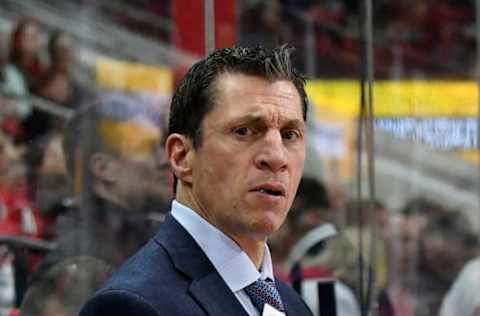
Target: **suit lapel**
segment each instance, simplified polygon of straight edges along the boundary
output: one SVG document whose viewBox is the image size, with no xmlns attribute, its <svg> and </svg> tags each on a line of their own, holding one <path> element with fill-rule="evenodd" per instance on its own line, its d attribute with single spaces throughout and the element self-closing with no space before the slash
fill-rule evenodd
<svg viewBox="0 0 480 316">
<path fill-rule="evenodd" d="M 293 289 L 289 288 L 286 284 L 279 282 L 277 278 L 275 282 L 277 287 L 277 288 L 284 304 L 285 309 L 287 315 L 296 315 L 300 316 L 309 315 L 313 315 L 299 297 L 292 296 L 296 294 Z"/>
<path fill-rule="evenodd" d="M 238 315 L 247 316 L 246 312 L 238 300 L 228 287 L 224 281 L 198 245 L 185 229 L 169 214 L 155 238 L 156 241 L 164 247 L 169 254 L 176 268 L 182 273 L 192 280 L 189 289 L 190 294 L 202 307 L 206 311 L 207 315 Z"/>
<path fill-rule="evenodd" d="M 281 286 L 280 287 L 277 281 L 277 288 L 282 299 L 282 301 L 284 305 L 285 311 L 287 315 L 296 315 L 294 306 L 293 306 L 289 296 L 283 289 Z"/>
<path fill-rule="evenodd" d="M 193 281 L 189 290 L 192 295 L 206 311 L 208 315 L 240 315 L 248 316 L 246 312 L 238 300 L 225 283 L 219 274 L 216 271 L 208 274 L 204 277 Z"/>
</svg>

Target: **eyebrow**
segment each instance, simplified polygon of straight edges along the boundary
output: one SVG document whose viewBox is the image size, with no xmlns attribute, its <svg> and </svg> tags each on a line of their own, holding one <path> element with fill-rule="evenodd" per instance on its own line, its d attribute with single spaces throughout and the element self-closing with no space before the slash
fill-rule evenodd
<svg viewBox="0 0 480 316">
<path fill-rule="evenodd" d="M 255 125 L 268 125 L 263 115 L 253 114 L 247 114 L 243 116 L 238 118 L 233 121 L 233 124 L 242 123 L 247 123 Z M 305 123 L 303 119 L 289 119 L 283 122 L 283 127 L 293 128 L 304 129 Z"/>
<path fill-rule="evenodd" d="M 303 120 L 297 119 L 291 119 L 290 121 L 289 119 L 285 125 L 286 126 L 292 128 L 304 129 L 305 125 L 305 121 L 302 119 Z"/>
</svg>

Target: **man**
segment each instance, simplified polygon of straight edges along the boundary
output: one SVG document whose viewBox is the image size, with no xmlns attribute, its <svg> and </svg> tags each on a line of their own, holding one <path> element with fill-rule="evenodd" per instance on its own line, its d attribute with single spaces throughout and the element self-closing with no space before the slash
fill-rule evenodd
<svg viewBox="0 0 480 316">
<path fill-rule="evenodd" d="M 137 96 L 118 94 L 104 94 L 92 104 L 76 112 L 66 127 L 63 144 L 67 170 L 73 181 L 77 207 L 64 210 L 58 221 L 58 247 L 47 255 L 36 272 L 21 307 L 21 315 L 49 315 L 54 312 L 60 315 L 73 316 L 78 314 L 82 305 L 99 287 L 102 282 L 98 270 L 105 274 L 111 269 L 119 266 L 152 237 L 159 226 L 159 222 L 151 219 L 151 213 L 158 215 L 157 208 L 166 208 L 169 202 L 168 173 L 164 154 L 158 150 L 162 140 L 162 122 L 160 108 L 145 102 L 146 100 Z"/>
<path fill-rule="evenodd" d="M 172 100 L 168 135 L 165 146 L 168 158 L 176 178 L 176 200 L 172 204 L 172 210 L 156 237 L 124 265 L 120 270 L 82 309 L 81 316 L 102 315 L 285 315 L 312 315 L 307 306 L 293 290 L 273 277 L 271 259 L 266 240 L 284 221 L 295 195 L 303 170 L 305 154 L 305 139 L 306 99 L 303 79 L 291 65 L 290 48 L 283 46 L 270 52 L 261 48 L 236 48 L 219 50 L 193 66 L 182 80 Z"/>
<path fill-rule="evenodd" d="M 47 256 L 40 266 L 35 278 L 40 278 L 55 264 L 69 257 L 81 255 L 89 255 L 104 261 L 108 265 L 118 267 L 155 234 L 160 222 L 151 220 L 151 214 L 157 214 L 169 204 L 171 194 L 168 185 L 168 176 L 165 156 L 157 149 L 162 141 L 162 123 L 160 109 L 144 102 L 142 98 L 129 95 L 111 93 L 102 95 L 93 103 L 79 110 L 67 124 L 63 142 L 63 146 L 67 170 L 72 180 L 74 194 L 78 204 L 76 209 L 66 210 L 62 217 L 58 219 L 58 248 Z"/>
</svg>

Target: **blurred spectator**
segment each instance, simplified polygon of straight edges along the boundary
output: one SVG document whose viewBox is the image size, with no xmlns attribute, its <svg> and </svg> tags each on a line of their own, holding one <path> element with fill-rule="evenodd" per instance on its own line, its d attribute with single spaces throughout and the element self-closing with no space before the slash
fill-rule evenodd
<svg viewBox="0 0 480 316">
<path fill-rule="evenodd" d="M 67 170 L 72 180 L 74 194 L 81 210 L 71 219 L 73 227 L 61 227 L 68 236 L 63 236 L 58 250 L 47 257 L 46 264 L 57 256 L 62 257 L 83 253 L 96 256 L 115 266 L 119 264 L 150 238 L 148 227 L 154 224 L 148 217 L 166 210 L 171 197 L 166 162 L 162 152 L 158 152 L 163 136 L 162 122 L 159 109 L 145 103 L 139 98 L 123 95 L 105 95 L 93 104 L 79 111 L 67 124 L 64 141 L 64 149 Z M 73 228 L 73 232 L 67 232 Z"/>
<path fill-rule="evenodd" d="M 241 19 L 239 45 L 246 46 L 264 45 L 262 46 L 271 48 L 276 46 L 280 43 L 290 42 L 292 38 L 292 34 L 287 24 L 283 21 L 282 14 L 282 6 L 278 0 L 269 0 L 265 1 L 262 1 L 246 10 Z"/>
<path fill-rule="evenodd" d="M 111 267 L 117 267 L 128 257 L 140 248 L 158 229 L 162 213 L 166 211 L 171 198 L 171 187 L 168 181 L 169 174 L 163 150 L 159 150 L 162 143 L 165 129 L 161 108 L 146 103 L 146 99 L 122 94 L 106 94 L 90 105 L 80 109 L 68 123 L 66 127 L 63 144 L 67 170 L 71 178 L 78 209 L 67 212 L 58 224 L 57 233 L 59 237 L 57 249 L 48 254 L 40 266 L 33 280 L 34 285 L 42 280 L 42 276 L 56 264 L 68 258 L 83 255 L 93 256 Z M 75 293 L 58 293 L 57 301 L 62 302 Z M 80 306 L 74 304 L 68 308 L 76 308 Z"/>
<path fill-rule="evenodd" d="M 4 181 L 1 185 L 1 189 L 4 194 L 4 198 L 6 206 L 7 212 L 0 228 L 5 234 L 30 236 L 34 238 L 41 238 L 43 231 L 43 222 L 39 213 L 33 202 L 28 195 L 27 171 L 24 163 L 20 159 L 10 163 L 9 168 L 4 177 Z"/>
<path fill-rule="evenodd" d="M 28 183 L 26 166 L 22 160 L 21 153 L 12 143 L 8 137 L 2 136 L 0 140 L 0 202 L 2 206 L 0 212 L 0 232 L 6 235 L 28 236 L 34 238 L 38 238 L 42 236 L 43 228 L 43 223 L 37 208 L 34 205 L 28 194 L 29 183 Z"/>
<path fill-rule="evenodd" d="M 29 288 L 21 307 L 21 316 L 59 316 L 78 315 L 81 304 L 108 278 L 111 273 L 111 268 L 104 262 L 95 258 L 86 256 L 80 256 L 67 259 L 53 266 L 39 281 Z"/>
<path fill-rule="evenodd" d="M 19 21 L 12 33 L 10 46 L 9 59 L 9 63 L 18 68 L 25 78 L 29 88 L 38 82 L 39 78 L 44 74 L 45 67 L 40 58 L 40 43 L 38 25 L 33 19 L 25 19 L 20 21 Z"/>
<path fill-rule="evenodd" d="M 478 245 L 477 238 L 473 235 L 469 224 L 460 212 L 447 209 L 435 203 L 422 198 L 418 198 L 409 202 L 402 211 L 403 217 L 399 223 L 399 243 L 394 253 L 399 256 L 395 261 L 397 265 L 390 284 L 389 292 L 393 299 L 395 310 L 407 315 L 423 316 L 437 314 L 443 297 L 464 263 L 474 255 L 474 250 Z"/>
<path fill-rule="evenodd" d="M 389 274 L 389 286 L 388 290 L 394 306 L 394 310 L 400 315 L 411 316 L 415 316 L 415 281 L 418 276 L 418 270 L 420 246 L 420 237 L 421 233 L 434 217 L 443 215 L 447 210 L 442 206 L 434 202 L 428 200 L 422 197 L 418 197 L 408 201 L 402 209 L 399 216 L 394 219 L 397 225 L 394 225 L 395 229 L 393 233 L 392 243 L 393 251 L 392 250 L 391 270 Z"/>
<path fill-rule="evenodd" d="M 79 104 L 82 100 L 80 88 L 74 77 L 72 77 L 73 56 L 72 41 L 71 37 L 67 34 L 61 31 L 55 31 L 50 37 L 48 44 L 48 52 L 50 60 L 49 67 L 39 83 L 34 87 L 37 94 L 58 104 L 73 108 L 77 108 Z"/>
<path fill-rule="evenodd" d="M 33 92 L 37 95 L 62 106 L 72 109 L 76 109 L 85 99 L 89 97 L 87 90 L 80 86 L 72 71 L 73 66 L 72 47 L 72 40 L 69 35 L 61 31 L 56 31 L 49 37 L 48 48 L 48 52 L 50 59 L 50 63 L 48 68 L 37 83 L 32 88 Z M 39 109 L 34 109 L 30 116 L 23 122 L 23 130 L 22 141 L 30 141 L 40 137 L 52 131 L 62 131 L 65 120 Z"/>
<path fill-rule="evenodd" d="M 292 210 L 289 214 L 289 219 L 288 224 L 294 236 L 301 236 L 322 223 L 326 223 L 331 221 L 331 205 L 327 190 L 323 183 L 313 178 L 305 177 L 301 181 L 292 208 Z"/>
<path fill-rule="evenodd" d="M 38 38 L 37 24 L 32 20 L 26 19 L 19 22 L 13 31 L 11 37 L 10 49 L 8 58 L 5 63 L 1 62 L 0 73 L 0 123 L 3 130 L 13 136 L 18 136 L 21 132 L 20 121 L 29 115 L 31 110 L 29 87 L 41 74 L 43 67 L 40 63 L 38 55 L 40 48 Z"/>
<path fill-rule="evenodd" d="M 402 210 L 397 233 L 397 239 L 400 243 L 398 251 L 396 253 L 400 256 L 397 260 L 399 270 L 397 274 L 402 276 L 405 281 L 415 277 L 419 251 L 420 235 L 427 225 L 436 217 L 446 213 L 447 211 L 444 207 L 436 203 L 423 198 L 416 198 L 406 203 L 406 204 Z"/>
<path fill-rule="evenodd" d="M 479 293 L 480 289 L 480 258 L 476 258 L 476 259 L 469 261 L 462 270 L 460 274 L 451 287 L 444 300 L 441 307 L 440 316 L 452 316 L 456 315 L 469 316 L 480 316 L 480 297 Z"/>
<path fill-rule="evenodd" d="M 2 130 L 11 135 L 12 136 L 17 136 L 20 132 L 19 122 L 29 114 L 31 110 L 30 97 L 26 82 L 22 74 L 14 64 L 7 64 L 0 68 L 0 123 Z"/>
<path fill-rule="evenodd" d="M 456 277 L 465 263 L 474 256 L 474 251 L 479 245 L 476 237 L 473 233 L 468 222 L 459 211 L 450 211 L 433 219 L 422 231 L 420 236 L 418 269 L 413 290 L 417 299 L 415 312 L 417 316 L 437 315 L 443 298 Z"/>
<path fill-rule="evenodd" d="M 21 154 L 6 137 L 0 147 L 1 147 L 2 154 L 0 159 L 2 163 L 0 170 L 0 234 L 3 236 L 9 236 L 13 238 L 26 238 L 33 241 L 40 239 L 43 235 L 45 224 L 38 211 L 28 194 L 28 186 L 27 173 L 25 165 L 21 158 Z M 17 305 L 22 298 L 26 287 L 28 277 L 33 271 L 38 261 L 38 255 L 24 251 L 24 247 L 14 247 L 10 249 L 13 258 L 13 269 L 15 277 L 15 295 Z"/>
<path fill-rule="evenodd" d="M 68 184 L 68 177 L 66 172 L 64 155 L 62 149 L 63 135 L 57 132 L 48 134 L 38 139 L 29 146 L 25 155 L 28 164 L 30 189 L 29 195 L 35 203 L 39 210 L 45 222 L 44 238 L 52 240 L 56 237 L 55 225 L 57 218 L 72 210 L 72 207 L 75 202 Z"/>
<path fill-rule="evenodd" d="M 298 287 L 302 296 L 315 315 L 321 315 L 321 311 L 329 310 L 335 308 L 338 316 L 351 316 L 360 315 L 358 303 L 352 291 L 339 280 L 332 282 L 332 278 L 336 277 L 333 267 L 317 264 L 316 259 L 322 256 L 336 239 L 335 235 L 336 230 L 329 222 L 331 215 L 331 206 L 326 188 L 322 183 L 313 178 L 303 177 L 301 181 L 292 207 L 282 228 L 268 240 L 274 262 L 277 277 L 282 277 L 286 280 L 288 273 L 294 287 Z M 332 286 L 333 302 L 328 301 L 325 295 L 321 296 L 324 300 L 319 302 L 318 298 L 319 284 L 323 284 L 328 288 L 329 282 Z"/>
<path fill-rule="evenodd" d="M 286 221 L 279 231 L 272 236 L 269 240 L 269 244 L 277 273 L 284 277 L 289 273 L 288 268 L 284 266 L 291 249 L 303 236 L 313 229 L 324 223 L 328 223 L 330 219 L 330 203 L 327 191 L 324 185 L 316 179 L 307 177 L 303 177 L 299 185 L 295 199 L 289 212 Z"/>
<path fill-rule="evenodd" d="M 301 266 L 300 277 L 309 290 L 302 295 L 310 305 L 313 311 L 318 313 L 317 305 L 322 309 L 322 303 L 317 301 L 315 291 L 317 287 L 310 284 L 313 280 L 335 279 L 336 309 L 339 315 L 360 315 L 359 296 L 360 291 L 359 286 L 360 275 L 359 256 L 363 257 L 363 272 L 366 286 L 367 275 L 372 271 L 371 291 L 377 315 L 388 316 L 393 315 L 393 308 L 386 291 L 388 266 L 386 244 L 382 237 L 390 235 L 389 224 L 389 217 L 386 209 L 381 201 L 374 201 L 372 205 L 368 200 L 356 201 L 352 200 L 347 202 L 346 226 L 341 232 L 330 234 L 328 224 L 333 218 L 330 201 L 325 186 L 316 180 L 307 177 L 302 179 L 292 208 L 283 227 L 270 243 L 272 253 L 279 254 L 288 253 L 288 257 L 284 259 L 283 271 L 288 271 L 293 266 L 292 258 L 296 259 L 298 245 L 305 242 L 307 238 L 313 240 L 324 235 L 325 240 L 319 240 L 309 248 L 299 262 Z M 371 205 L 373 206 L 373 222 L 382 227 L 378 232 L 375 240 L 371 241 L 372 228 L 367 215 Z M 375 258 L 372 257 L 371 243 L 375 245 Z M 359 222 L 363 224 L 362 231 L 358 227 Z M 360 249 L 360 233 L 363 241 Z M 363 291 L 367 292 L 367 285 Z M 310 235 L 315 233 L 317 237 Z"/>
</svg>

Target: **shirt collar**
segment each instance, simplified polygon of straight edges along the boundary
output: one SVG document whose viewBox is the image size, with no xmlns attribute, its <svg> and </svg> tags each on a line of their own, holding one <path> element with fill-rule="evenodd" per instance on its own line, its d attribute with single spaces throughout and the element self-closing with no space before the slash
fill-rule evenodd
<svg viewBox="0 0 480 316">
<path fill-rule="evenodd" d="M 274 281 L 271 255 L 268 247 L 265 243 L 265 250 L 260 273 L 256 268 L 254 264 L 245 252 L 240 248 L 238 244 L 191 209 L 175 200 L 172 203 L 172 215 L 187 231 L 193 238 L 206 255 L 232 292 L 236 292 L 255 282 L 259 278 L 264 279 L 269 278 Z"/>
</svg>

